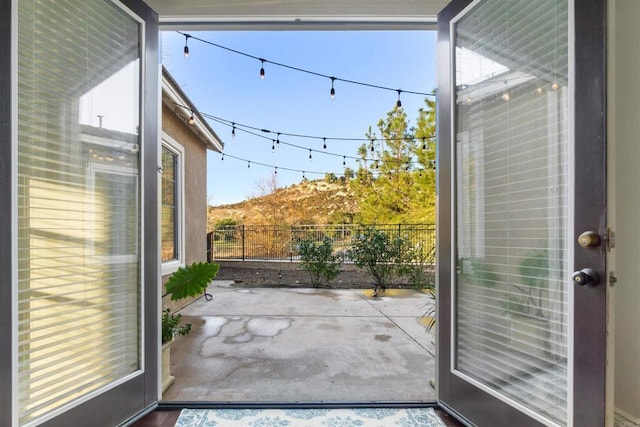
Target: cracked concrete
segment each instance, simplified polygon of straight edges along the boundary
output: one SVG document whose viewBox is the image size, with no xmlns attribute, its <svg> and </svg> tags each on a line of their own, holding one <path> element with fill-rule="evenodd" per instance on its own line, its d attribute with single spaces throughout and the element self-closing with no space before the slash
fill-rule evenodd
<svg viewBox="0 0 640 427">
<path fill-rule="evenodd" d="M 435 369 L 432 333 L 427 333 L 421 316 L 432 301 L 428 295 L 412 290 L 391 290 L 382 297 L 372 299 L 370 290 L 261 288 L 241 289 L 229 287 L 230 282 L 215 281 L 207 291 L 215 296 L 214 301 L 199 300 L 181 311 L 184 321 L 192 323 L 192 333 L 185 337 L 178 337 L 172 345 L 172 374 L 176 377 L 175 384 L 163 395 L 163 400 L 175 401 L 256 402 L 332 402 L 433 401 L 436 394 L 429 384 Z"/>
</svg>

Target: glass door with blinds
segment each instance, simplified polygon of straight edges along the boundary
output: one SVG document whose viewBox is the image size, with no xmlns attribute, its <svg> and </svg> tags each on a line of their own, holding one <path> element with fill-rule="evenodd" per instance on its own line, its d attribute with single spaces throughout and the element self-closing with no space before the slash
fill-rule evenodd
<svg viewBox="0 0 640 427">
<path fill-rule="evenodd" d="M 598 285 L 597 269 L 604 276 L 604 254 L 601 245 L 577 246 L 577 235 L 588 231 L 599 243 L 604 212 L 604 194 L 597 191 L 604 186 L 603 152 L 597 155 L 602 146 L 602 131 L 577 139 L 583 122 L 602 123 L 602 114 L 593 115 L 578 102 L 577 87 L 589 78 L 574 68 L 581 41 L 574 44 L 573 24 L 580 25 L 579 16 L 574 16 L 573 2 L 566 0 L 517 1 L 509 0 L 485 0 L 472 2 L 455 2 L 440 16 L 440 40 L 447 40 L 447 49 L 440 52 L 440 61 L 446 60 L 446 71 L 441 70 L 439 104 L 448 111 L 440 116 L 441 186 L 451 185 L 439 199 L 447 199 L 439 213 L 450 218 L 440 230 L 440 294 L 451 308 L 440 313 L 440 395 L 444 403 L 477 425 L 600 425 L 603 414 L 585 404 L 584 396 L 603 386 L 604 376 L 588 370 L 603 363 L 602 348 L 588 348 L 602 342 L 604 336 L 582 340 L 581 322 L 604 321 L 604 285 Z M 588 168 L 578 167 L 580 156 L 597 165 Z M 597 360 L 583 361 L 584 355 L 592 351 Z M 587 334 L 602 335 L 601 324 Z M 575 302 L 585 298 L 591 301 L 589 307 Z M 587 383 L 587 389 L 576 388 L 576 384 Z M 595 407 L 605 405 L 603 395 Z M 588 418 L 588 424 L 576 422 Z"/>
<path fill-rule="evenodd" d="M 141 108 L 146 103 L 144 84 L 154 85 L 146 73 L 148 68 L 157 74 L 157 63 L 145 64 L 145 51 L 156 44 L 156 36 L 148 37 L 144 30 L 158 31 L 150 10 L 140 1 L 121 2 L 98 0 L 71 2 L 21 0 L 16 2 L 18 59 L 17 68 L 17 259 L 16 390 L 17 411 L 13 425 L 117 425 L 157 400 L 157 318 L 157 247 L 152 237 L 143 244 L 145 226 L 155 231 L 156 209 L 143 210 L 145 197 L 155 200 L 156 168 L 145 174 L 144 162 L 148 155 L 157 158 L 157 126 L 153 125 L 157 107 Z M 145 259 L 145 249 L 153 255 Z M 145 129 L 144 120 L 152 126 Z M 152 141 L 146 150 L 145 141 Z"/>
</svg>

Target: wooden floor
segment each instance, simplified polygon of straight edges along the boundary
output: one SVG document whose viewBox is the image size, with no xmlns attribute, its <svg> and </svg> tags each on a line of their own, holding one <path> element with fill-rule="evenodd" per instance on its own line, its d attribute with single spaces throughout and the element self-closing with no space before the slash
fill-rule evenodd
<svg viewBox="0 0 640 427">
<path fill-rule="evenodd" d="M 133 424 L 132 427 L 173 427 L 179 416 L 181 410 L 175 410 L 155 410 Z M 435 409 L 436 413 L 444 422 L 446 426 L 453 427 L 460 427 L 464 425 L 460 423 L 444 411 L 440 409 Z"/>
</svg>

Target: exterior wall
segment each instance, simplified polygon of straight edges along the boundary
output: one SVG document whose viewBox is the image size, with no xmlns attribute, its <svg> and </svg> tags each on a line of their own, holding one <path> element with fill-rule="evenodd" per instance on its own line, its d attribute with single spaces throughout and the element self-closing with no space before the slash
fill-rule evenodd
<svg viewBox="0 0 640 427">
<path fill-rule="evenodd" d="M 610 2 L 609 73 L 609 128 L 608 132 L 609 150 L 609 225 L 616 233 L 616 245 L 609 260 L 609 271 L 614 272 L 618 279 L 614 286 L 610 287 L 614 342 L 613 363 L 613 396 L 616 415 L 616 425 L 633 425 L 640 422 L 640 365 L 638 356 L 640 352 L 640 334 L 637 329 L 640 322 L 640 287 L 637 282 L 640 275 L 640 218 L 638 214 L 640 207 L 640 194 L 637 190 L 640 174 L 638 163 L 640 156 L 640 79 L 640 3 L 636 0 L 616 0 Z"/>
<path fill-rule="evenodd" d="M 207 151 L 205 145 L 173 111 L 163 104 L 162 113 L 162 129 L 184 147 L 184 152 L 184 212 L 185 218 L 184 239 L 185 245 L 184 252 L 186 265 L 196 262 L 206 262 L 207 203 L 206 182 L 206 176 L 207 164 L 206 159 Z M 187 304 L 192 300 L 182 300 L 171 304 L 167 296 L 163 301 L 163 307 L 176 309 Z M 163 284 L 168 279 L 169 275 L 165 275 L 163 279 Z"/>
</svg>

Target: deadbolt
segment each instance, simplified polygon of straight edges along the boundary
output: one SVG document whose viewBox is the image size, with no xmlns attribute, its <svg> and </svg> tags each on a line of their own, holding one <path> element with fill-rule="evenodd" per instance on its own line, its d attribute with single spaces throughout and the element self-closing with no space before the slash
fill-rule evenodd
<svg viewBox="0 0 640 427">
<path fill-rule="evenodd" d="M 600 236 L 596 233 L 592 231 L 587 231 L 579 235 L 578 240 L 579 245 L 585 248 L 595 247 L 599 246 L 601 241 Z"/>
<path fill-rule="evenodd" d="M 599 276 L 596 271 L 590 268 L 584 268 L 583 270 L 577 271 L 572 274 L 572 279 L 575 284 L 581 286 L 589 285 L 594 286 L 598 284 L 599 280 Z"/>
</svg>

